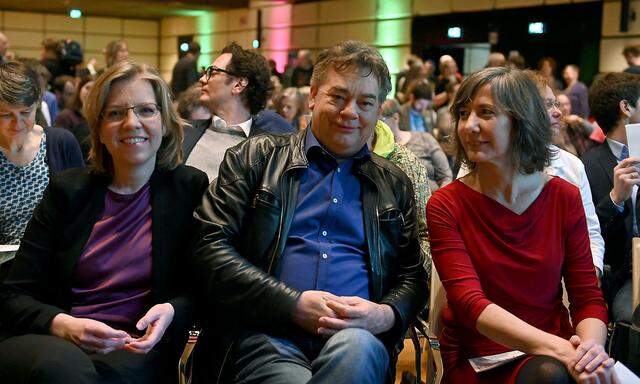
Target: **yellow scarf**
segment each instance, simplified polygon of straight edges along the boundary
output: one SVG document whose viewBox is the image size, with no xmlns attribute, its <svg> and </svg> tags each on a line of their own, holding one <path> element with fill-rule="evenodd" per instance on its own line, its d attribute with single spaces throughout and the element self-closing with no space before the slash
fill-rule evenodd
<svg viewBox="0 0 640 384">
<path fill-rule="evenodd" d="M 388 125 L 382 121 L 378 119 L 375 129 L 375 138 L 376 136 L 375 146 L 372 151 L 382 157 L 387 158 L 395 149 L 395 142 L 393 133 Z"/>
</svg>

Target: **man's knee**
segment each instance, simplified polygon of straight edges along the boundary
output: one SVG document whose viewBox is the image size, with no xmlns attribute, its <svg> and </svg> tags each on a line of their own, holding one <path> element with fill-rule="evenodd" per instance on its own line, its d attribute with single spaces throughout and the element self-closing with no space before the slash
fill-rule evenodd
<svg viewBox="0 0 640 384">
<path fill-rule="evenodd" d="M 385 367 L 388 365 L 389 359 L 388 353 L 383 343 L 369 331 L 357 328 L 348 328 L 340 331 L 329 339 L 326 346 L 327 352 L 352 357 L 360 357 L 360 360 L 365 363 L 371 363 L 375 362 Z"/>
</svg>

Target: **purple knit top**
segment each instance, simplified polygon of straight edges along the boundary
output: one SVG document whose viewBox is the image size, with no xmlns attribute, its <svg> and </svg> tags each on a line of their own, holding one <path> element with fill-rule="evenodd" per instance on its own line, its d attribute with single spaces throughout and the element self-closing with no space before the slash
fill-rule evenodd
<svg viewBox="0 0 640 384">
<path fill-rule="evenodd" d="M 104 211 L 93 227 L 92 231 L 75 267 L 72 284 L 72 301 L 71 316 L 89 318 L 103 322 L 116 329 L 131 330 L 135 328 L 135 324 L 144 314 L 144 306 L 149 297 L 151 289 L 152 259 L 152 224 L 149 183 L 133 194 L 122 195 L 107 189 Z"/>
</svg>

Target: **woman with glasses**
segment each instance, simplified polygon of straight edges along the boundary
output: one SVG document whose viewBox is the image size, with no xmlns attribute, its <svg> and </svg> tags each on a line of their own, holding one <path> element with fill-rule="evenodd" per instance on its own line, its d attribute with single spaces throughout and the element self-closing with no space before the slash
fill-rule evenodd
<svg viewBox="0 0 640 384">
<path fill-rule="evenodd" d="M 612 362 L 603 348 L 607 333 L 607 310 L 597 280 L 591 253 L 587 223 L 579 189 L 570 183 L 545 171 L 555 153 L 548 148 L 551 142 L 550 113 L 534 81 L 522 71 L 509 68 L 488 68 L 471 75 L 463 81 L 451 108 L 455 129 L 456 158 L 469 170 L 466 175 L 436 192 L 427 203 L 427 218 L 432 256 L 447 295 L 447 303 L 442 314 L 443 331 L 440 337 L 445 383 L 617 383 Z M 519 350 L 525 354 L 487 371 L 478 373 L 471 366 L 469 359 L 505 353 Z M 566 288 L 571 306 L 569 312 L 563 304 L 562 279 Z"/>
<path fill-rule="evenodd" d="M 153 383 L 174 381 L 178 347 L 184 340 L 192 307 L 192 299 L 189 293 L 187 260 L 191 251 L 193 229 L 192 214 L 207 186 L 207 178 L 202 172 L 181 164 L 182 156 L 181 146 L 183 122 L 172 109 L 169 89 L 155 70 L 145 65 L 125 61 L 114 65 L 98 78 L 84 105 L 84 113 L 91 129 L 90 169 L 64 172 L 53 178 L 27 229 L 9 276 L 0 289 L 0 382 L 59 383 L 87 383 L 110 382 Z"/>
<path fill-rule="evenodd" d="M 43 127 L 35 123 L 36 111 L 40 103 L 41 87 L 38 74 L 22 63 L 13 61 L 0 64 L 0 244 L 18 244 L 24 233 L 26 226 L 48 183 L 51 176 L 65 169 L 84 165 L 78 144 L 69 132 L 59 129 Z"/>
</svg>

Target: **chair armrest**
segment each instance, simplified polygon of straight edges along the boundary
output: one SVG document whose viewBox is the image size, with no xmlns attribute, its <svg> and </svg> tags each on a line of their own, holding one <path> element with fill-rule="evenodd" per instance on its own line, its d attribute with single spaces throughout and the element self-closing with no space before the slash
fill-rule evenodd
<svg viewBox="0 0 640 384">
<path fill-rule="evenodd" d="M 192 380 L 193 366 L 193 359 L 192 354 L 202 330 L 194 328 L 195 329 L 190 330 L 188 340 L 184 348 L 178 364 L 178 372 L 179 384 L 190 384 Z"/>
</svg>

